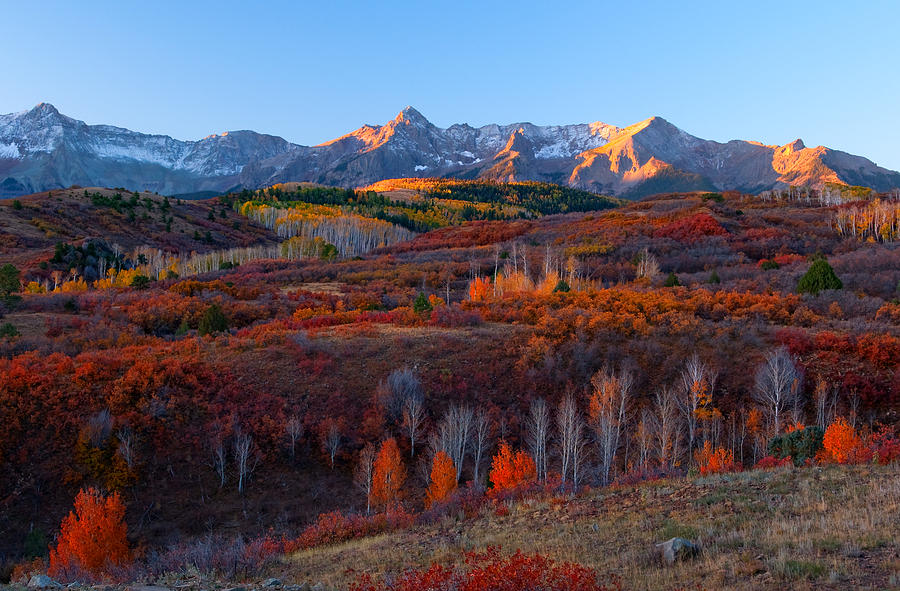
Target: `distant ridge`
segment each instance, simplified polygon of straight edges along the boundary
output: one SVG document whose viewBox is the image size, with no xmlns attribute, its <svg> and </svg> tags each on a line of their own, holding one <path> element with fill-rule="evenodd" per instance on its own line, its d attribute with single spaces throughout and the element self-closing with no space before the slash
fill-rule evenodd
<svg viewBox="0 0 900 591">
<path fill-rule="evenodd" d="M 144 134 L 108 125 L 89 125 L 61 114 L 53 105 L 44 102 L 27 111 L 0 116 L 0 197 L 9 197 L 76 185 L 121 187 L 170 194 L 209 194 L 239 187 L 256 188 L 282 182 L 302 181 L 356 187 L 391 178 L 434 177 L 550 182 L 606 194 L 634 198 L 657 192 L 732 189 L 753 193 L 793 185 L 821 188 L 826 183 L 869 186 L 881 192 L 900 186 L 900 173 L 879 167 L 868 159 L 824 147 L 807 148 L 801 140 L 777 147 L 740 139 L 722 143 L 694 137 L 657 116 L 623 128 L 599 122 L 557 126 L 538 126 L 527 123 L 473 127 L 463 123 L 440 129 L 410 106 L 384 125 L 365 125 L 341 137 L 313 146 L 295 145 L 279 137 L 244 130 L 212 135 L 196 141 L 179 141 L 168 136 Z"/>
</svg>

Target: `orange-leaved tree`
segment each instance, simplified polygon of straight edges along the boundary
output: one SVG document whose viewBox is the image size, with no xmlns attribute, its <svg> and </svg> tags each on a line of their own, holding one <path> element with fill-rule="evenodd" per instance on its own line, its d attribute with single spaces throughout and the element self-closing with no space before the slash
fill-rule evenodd
<svg viewBox="0 0 900 591">
<path fill-rule="evenodd" d="M 470 301 L 477 302 L 485 301 L 492 291 L 492 285 L 489 277 L 477 277 L 469 284 L 469 291 Z"/>
<path fill-rule="evenodd" d="M 125 507 L 119 494 L 115 493 L 105 496 L 93 487 L 79 492 L 75 499 L 74 508 L 62 521 L 57 547 L 50 552 L 50 574 L 57 577 L 64 576 L 69 572 L 85 571 L 95 576 L 101 576 L 109 567 L 126 564 L 130 557 L 127 536 L 127 526 L 124 520 Z"/>
<path fill-rule="evenodd" d="M 447 499 L 457 488 L 456 471 L 453 461 L 447 453 L 440 449 L 434 456 L 431 474 L 431 481 L 426 494 L 425 503 L 426 507 L 430 507 L 435 503 L 439 503 Z"/>
<path fill-rule="evenodd" d="M 498 490 L 515 488 L 523 484 L 533 481 L 536 477 L 536 466 L 534 461 L 528 453 L 521 449 L 515 453 L 507 442 L 501 440 L 499 450 L 493 459 L 490 475 L 490 480 L 494 488 Z"/>
<path fill-rule="evenodd" d="M 714 448 L 708 439 L 701 449 L 696 452 L 695 456 L 701 475 L 731 472 L 739 471 L 739 466 L 735 463 L 733 452 L 722 447 Z"/>
<path fill-rule="evenodd" d="M 823 441 L 823 446 L 833 460 L 841 464 L 844 464 L 854 460 L 856 455 L 862 444 L 862 440 L 853 427 L 843 417 L 838 417 L 829 425 L 824 434 Z"/>
<path fill-rule="evenodd" d="M 407 475 L 405 466 L 395 438 L 389 438 L 382 443 L 375 461 L 372 488 L 372 497 L 376 504 L 387 507 L 399 501 L 402 493 L 402 488 Z"/>
</svg>

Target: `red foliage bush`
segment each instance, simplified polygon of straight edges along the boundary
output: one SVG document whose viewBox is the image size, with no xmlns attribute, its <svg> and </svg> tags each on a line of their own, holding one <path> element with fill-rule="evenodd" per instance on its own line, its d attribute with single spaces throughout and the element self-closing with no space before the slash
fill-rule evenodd
<svg viewBox="0 0 900 591">
<path fill-rule="evenodd" d="M 438 326 L 448 328 L 467 326 L 476 326 L 483 322 L 481 315 L 478 311 L 470 310 L 465 310 L 456 305 L 450 306 L 441 306 L 434 308 L 431 313 L 429 324 L 433 326 Z"/>
<path fill-rule="evenodd" d="M 398 253 L 414 251 L 436 250 L 442 248 L 456 248 L 477 246 L 509 241 L 523 234 L 533 227 L 533 223 L 525 220 L 516 220 L 512 221 L 474 221 L 458 226 L 452 226 L 438 229 L 418 236 L 412 240 L 378 250 L 382 253 Z"/>
<path fill-rule="evenodd" d="M 501 556 L 498 548 L 490 547 L 483 552 L 466 553 L 464 564 L 457 567 L 448 567 L 435 564 L 425 570 L 409 570 L 395 577 L 378 581 L 367 575 L 363 575 L 350 587 L 351 591 L 604 591 L 621 590 L 621 582 L 614 574 L 603 577 L 593 569 L 575 563 L 555 561 L 539 554 L 525 554 L 519 551 L 510 556 Z"/>
<path fill-rule="evenodd" d="M 885 465 L 900 461 L 900 439 L 894 430 L 884 425 L 870 437 L 869 450 L 874 461 L 881 465 Z"/>
<path fill-rule="evenodd" d="M 303 549 L 338 543 L 352 539 L 374 535 L 408 527 L 414 522 L 414 516 L 408 513 L 401 507 L 394 507 L 386 512 L 369 516 L 357 515 L 346 515 L 338 511 L 322 514 L 318 518 L 316 522 L 303 530 L 298 538 L 286 542 L 284 551 L 288 553 Z"/>
<path fill-rule="evenodd" d="M 755 464 L 754 469 L 760 470 L 765 470 L 785 467 L 789 467 L 793 465 L 792 459 L 790 456 L 780 459 L 773 456 L 766 456 L 761 459 Z"/>
<path fill-rule="evenodd" d="M 658 229 L 652 234 L 656 238 L 668 238 L 689 244 L 693 244 L 700 241 L 709 236 L 723 236 L 728 235 L 728 231 L 716 220 L 711 215 L 704 213 L 699 213 L 692 216 L 680 219 Z"/>
</svg>

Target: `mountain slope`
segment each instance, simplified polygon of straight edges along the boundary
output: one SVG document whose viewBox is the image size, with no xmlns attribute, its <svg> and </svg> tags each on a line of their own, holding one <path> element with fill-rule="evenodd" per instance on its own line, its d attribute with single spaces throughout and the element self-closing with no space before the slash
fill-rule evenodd
<svg viewBox="0 0 900 591">
<path fill-rule="evenodd" d="M 443 177 L 513 181 L 532 180 L 562 184 L 606 194 L 635 197 L 662 191 L 716 190 L 760 191 L 795 184 L 819 188 L 827 182 L 869 186 L 883 192 L 900 185 L 900 173 L 881 168 L 864 158 L 824 147 L 806 148 L 800 139 L 783 147 L 738 140 L 722 143 L 694 137 L 657 116 L 623 129 L 600 122 L 560 126 L 538 126 L 528 123 L 474 127 L 462 123 L 440 129 L 410 106 L 384 125 L 366 125 L 339 138 L 314 146 L 298 146 L 278 137 L 243 130 L 212 136 L 196 141 L 180 141 L 167 136 L 143 134 L 107 125 L 91 125 L 62 115 L 51 105 L 43 103 L 28 111 L 0 116 L 0 198 L 74 185 L 119 186 L 168 194 L 224 191 L 235 187 L 256 188 L 284 182 L 303 181 L 342 186 L 363 186 L 386 179 L 409 177 Z"/>
<path fill-rule="evenodd" d="M 168 136 L 143 134 L 107 125 L 89 125 L 61 114 L 51 104 L 41 103 L 29 111 L 0 116 L 0 185 L 0 197 L 19 195 L 78 184 L 85 186 L 116 186 L 170 194 L 222 189 L 237 184 L 237 177 L 247 162 L 276 155 L 290 148 L 291 144 L 281 138 L 244 131 L 209 136 L 197 141 L 179 141 Z"/>
</svg>

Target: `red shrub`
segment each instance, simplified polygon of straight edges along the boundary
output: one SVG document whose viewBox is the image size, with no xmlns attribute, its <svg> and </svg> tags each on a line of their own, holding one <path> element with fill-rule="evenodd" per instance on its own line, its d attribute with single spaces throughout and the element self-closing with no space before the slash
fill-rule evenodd
<svg viewBox="0 0 900 591">
<path fill-rule="evenodd" d="M 884 426 L 876 432 L 872 434 L 869 445 L 869 450 L 875 462 L 882 465 L 886 465 L 900 460 L 900 439 L 895 432 L 891 428 Z"/>
<path fill-rule="evenodd" d="M 709 214 L 701 213 L 677 220 L 655 231 L 654 238 L 670 238 L 685 243 L 692 244 L 700 241 L 707 236 L 723 236 L 728 234 L 727 230 Z"/>
<path fill-rule="evenodd" d="M 395 508 L 385 513 L 381 513 L 370 516 L 354 515 L 345 515 L 338 511 L 322 514 L 318 518 L 315 524 L 308 526 L 297 539 L 285 543 L 285 552 L 289 553 L 302 549 L 338 543 L 351 539 L 360 538 L 407 527 L 412 524 L 414 517 L 401 508 Z"/>
<path fill-rule="evenodd" d="M 792 459 L 790 456 L 780 459 L 773 456 L 766 456 L 758 461 L 754 467 L 754 469 L 764 469 L 762 470 L 793 466 L 792 465 Z"/>
<path fill-rule="evenodd" d="M 447 567 L 435 564 L 423 571 L 409 570 L 396 577 L 379 581 L 370 576 L 362 576 L 350 587 L 352 591 L 608 591 L 621 589 L 621 583 L 616 575 L 609 575 L 604 582 L 597 571 L 575 563 L 564 562 L 560 563 L 539 554 L 523 554 L 520 550 L 508 557 L 501 556 L 498 548 L 490 547 L 483 552 L 466 553 L 464 564 L 457 567 Z"/>
</svg>

